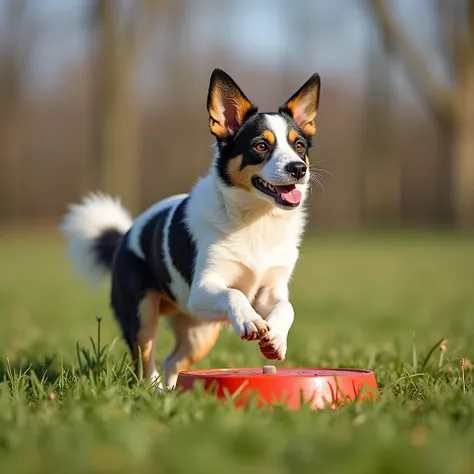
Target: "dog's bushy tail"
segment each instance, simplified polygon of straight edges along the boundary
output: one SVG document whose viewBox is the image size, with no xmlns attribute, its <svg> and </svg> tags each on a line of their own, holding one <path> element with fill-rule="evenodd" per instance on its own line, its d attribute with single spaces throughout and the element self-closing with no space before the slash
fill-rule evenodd
<svg viewBox="0 0 474 474">
<path fill-rule="evenodd" d="M 112 266 L 115 253 L 123 237 L 132 225 L 132 219 L 129 214 L 122 206 L 119 200 L 103 194 L 89 194 L 78 204 L 71 205 L 60 226 L 60 230 L 68 240 L 67 258 L 71 260 L 76 270 L 93 286 L 99 284 L 108 274 Z"/>
</svg>

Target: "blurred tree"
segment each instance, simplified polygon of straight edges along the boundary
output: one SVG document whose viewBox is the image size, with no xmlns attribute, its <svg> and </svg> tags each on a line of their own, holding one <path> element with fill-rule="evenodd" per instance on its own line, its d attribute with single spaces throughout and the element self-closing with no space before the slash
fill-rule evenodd
<svg viewBox="0 0 474 474">
<path fill-rule="evenodd" d="M 394 137 L 394 117 L 392 93 L 392 60 L 389 42 L 383 34 L 381 42 L 374 41 L 375 31 L 370 31 L 367 55 L 367 72 L 366 115 L 364 122 L 364 133 L 365 149 L 363 155 L 362 177 L 361 181 L 363 214 L 364 223 L 370 225 L 399 224 L 401 217 L 401 162 L 393 151 L 393 146 L 390 142 Z"/>
<path fill-rule="evenodd" d="M 413 40 L 403 29 L 388 6 L 386 0 L 368 0 L 374 18 L 393 50 L 397 52 L 411 78 L 440 124 L 444 134 L 443 139 L 448 146 L 439 171 L 438 206 L 444 223 L 454 222 L 460 228 L 474 228 L 474 35 L 474 0 L 440 0 L 428 3 L 434 8 L 442 26 L 440 38 L 450 70 L 452 81 L 446 85 L 436 78 L 434 69 L 427 59 L 428 55 L 418 49 Z"/>
<path fill-rule="evenodd" d="M 23 192 L 20 181 L 23 151 L 23 143 L 24 109 L 23 105 L 25 72 L 36 34 L 36 29 L 32 24 L 28 9 L 27 0 L 2 0 L 3 25 L 0 37 L 0 219 L 8 221 L 15 219 L 21 212 L 22 194 Z"/>
<path fill-rule="evenodd" d="M 139 206 L 140 138 L 140 120 L 137 100 L 134 94 L 134 84 L 140 56 L 149 40 L 159 8 L 164 5 L 165 0 L 138 0 L 132 3 L 121 2 L 117 0 L 93 0 L 92 20 L 96 37 L 96 62 L 94 68 L 97 80 L 96 94 L 93 113 L 94 152 L 91 167 L 90 186 L 118 196 L 132 212 L 136 212 Z"/>
</svg>

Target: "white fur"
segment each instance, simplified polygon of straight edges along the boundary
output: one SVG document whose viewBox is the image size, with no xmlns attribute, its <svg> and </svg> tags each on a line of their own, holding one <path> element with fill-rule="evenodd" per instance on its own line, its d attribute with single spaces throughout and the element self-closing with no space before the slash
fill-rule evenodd
<svg viewBox="0 0 474 474">
<path fill-rule="evenodd" d="M 178 195 L 174 195 L 159 201 L 150 207 L 135 219 L 127 241 L 128 248 L 136 255 L 140 258 L 144 260 L 145 256 L 141 247 L 140 239 L 143 229 L 151 218 L 152 218 L 157 214 L 167 208 L 182 201 L 187 195 L 185 194 L 180 194 Z"/>
<path fill-rule="evenodd" d="M 277 145 L 271 160 L 263 167 L 262 178 L 272 184 L 294 184 L 294 179 L 287 172 L 285 168 L 289 163 L 294 162 L 301 161 L 301 159 L 295 151 L 291 147 L 288 142 L 288 125 L 284 118 L 278 115 L 265 115 L 266 121 L 270 130 L 272 130 L 276 137 L 276 141 Z M 301 191 L 306 188 L 309 178 L 309 173 L 307 173 L 300 184 L 296 187 Z"/>
<path fill-rule="evenodd" d="M 267 335 L 271 344 L 283 359 L 286 351 L 286 339 L 294 317 L 293 309 L 288 299 L 288 284 L 299 254 L 299 246 L 305 223 L 305 213 L 302 205 L 290 211 L 281 209 L 249 192 L 236 188 L 223 186 L 213 166 L 208 176 L 198 182 L 192 192 L 188 210 L 188 224 L 197 241 L 197 252 L 195 274 L 187 307 L 196 316 L 220 320 L 228 318 L 240 338 L 259 339 L 266 330 L 265 317 L 270 325 L 270 331 Z M 259 301 L 258 290 L 262 286 L 267 289 L 266 301 Z"/>
<path fill-rule="evenodd" d="M 95 262 L 93 252 L 94 239 L 107 229 L 113 228 L 125 234 L 132 225 L 132 220 L 129 214 L 122 206 L 119 200 L 103 194 L 89 194 L 81 203 L 70 206 L 70 211 L 65 217 L 60 227 L 61 232 L 68 238 L 68 246 L 67 257 L 71 259 L 76 270 L 87 279 L 92 286 L 96 286 L 107 274 L 107 270 Z"/>
</svg>

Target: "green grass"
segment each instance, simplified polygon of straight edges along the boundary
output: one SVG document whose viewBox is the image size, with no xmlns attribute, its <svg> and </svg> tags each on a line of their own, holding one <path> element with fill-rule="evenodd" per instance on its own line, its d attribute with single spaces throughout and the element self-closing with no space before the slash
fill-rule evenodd
<svg viewBox="0 0 474 474">
<path fill-rule="evenodd" d="M 290 336 L 286 366 L 327 366 L 373 368 L 384 397 L 374 405 L 350 404 L 336 411 L 236 409 L 196 392 L 157 398 L 144 381 L 137 381 L 123 359 L 125 348 L 108 306 L 107 286 L 92 294 L 71 272 L 63 257 L 63 241 L 33 231 L 29 233 L 0 235 L 0 473 L 60 473 L 99 472 L 219 473 L 256 472 L 263 474 L 319 472 L 330 473 L 468 473 L 474 471 L 474 417 L 473 368 L 467 367 L 463 379 L 458 358 L 474 359 L 474 238 L 429 234 L 307 237 L 290 291 L 297 315 Z M 224 331 L 213 351 L 197 367 L 263 366 L 264 362 L 255 343 L 240 342 L 231 331 Z M 103 362 L 91 355 L 98 367 L 90 372 L 79 364 L 75 345 L 92 352 L 91 337 L 96 340 L 97 316 L 102 316 L 102 345 L 109 344 Z M 171 348 L 171 340 L 165 324 L 160 327 L 159 358 Z M 430 349 L 442 338 L 448 339 L 446 352 L 436 347 L 427 361 Z"/>
</svg>

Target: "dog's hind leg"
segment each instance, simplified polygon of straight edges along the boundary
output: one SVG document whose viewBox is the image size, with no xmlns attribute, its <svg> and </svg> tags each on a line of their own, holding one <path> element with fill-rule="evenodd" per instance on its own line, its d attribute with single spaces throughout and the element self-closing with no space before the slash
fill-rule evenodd
<svg viewBox="0 0 474 474">
<path fill-rule="evenodd" d="M 158 329 L 158 316 L 163 315 L 170 316 L 172 321 L 178 317 L 179 313 L 173 302 L 168 299 L 165 295 L 156 291 L 148 291 L 140 303 L 138 307 L 139 328 L 137 332 L 135 344 L 133 348 L 134 359 L 138 363 L 139 356 L 141 356 L 144 377 L 154 381 L 158 379 L 159 375 L 155 365 L 157 329 Z"/>
<path fill-rule="evenodd" d="M 180 371 L 187 370 L 191 365 L 195 364 L 204 358 L 210 351 L 217 341 L 221 326 L 221 323 L 215 322 L 210 323 L 192 319 L 184 314 L 170 318 L 170 325 L 175 337 L 175 345 L 173 350 L 163 361 L 163 371 L 167 388 L 174 388 Z"/>
<path fill-rule="evenodd" d="M 160 313 L 161 299 L 160 294 L 151 290 L 145 296 L 139 304 L 138 308 L 139 328 L 136 337 L 136 342 L 133 349 L 133 356 L 137 364 L 141 354 L 143 373 L 143 377 L 155 381 L 159 376 L 155 366 L 155 351 L 158 323 L 158 317 Z"/>
</svg>

